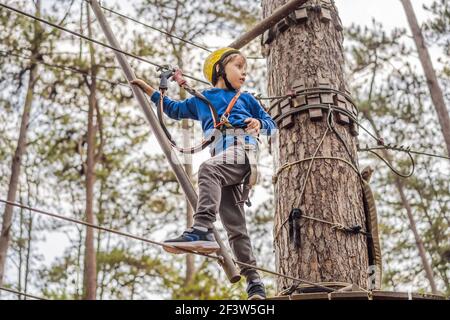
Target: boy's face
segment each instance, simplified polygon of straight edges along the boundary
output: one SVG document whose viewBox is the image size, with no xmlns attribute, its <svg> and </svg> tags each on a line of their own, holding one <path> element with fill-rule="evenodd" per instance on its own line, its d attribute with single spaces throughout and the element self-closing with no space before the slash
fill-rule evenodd
<svg viewBox="0 0 450 320">
<path fill-rule="evenodd" d="M 232 58 L 232 60 L 225 65 L 225 71 L 228 80 L 231 84 L 236 90 L 239 90 L 245 81 L 246 75 L 246 70 L 247 66 L 246 61 L 244 57 L 240 55 L 236 55 L 236 56 Z"/>
</svg>

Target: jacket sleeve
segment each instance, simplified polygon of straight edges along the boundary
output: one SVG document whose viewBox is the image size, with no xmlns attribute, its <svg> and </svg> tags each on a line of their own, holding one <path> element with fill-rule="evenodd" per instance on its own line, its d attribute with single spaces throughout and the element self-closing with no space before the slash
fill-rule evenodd
<svg viewBox="0 0 450 320">
<path fill-rule="evenodd" d="M 261 133 L 266 135 L 270 135 L 274 134 L 277 128 L 276 124 L 275 123 L 271 117 L 264 109 L 262 106 L 256 99 L 253 95 L 249 94 L 248 94 L 250 102 L 251 110 L 251 112 L 254 118 L 259 120 L 261 124 Z"/>
<path fill-rule="evenodd" d="M 166 96 L 163 99 L 163 112 L 168 116 L 173 119 L 177 120 L 184 119 L 189 119 L 198 120 L 198 115 L 196 102 L 196 98 L 194 97 L 189 98 L 182 101 L 177 101 L 173 100 Z M 156 91 L 151 95 L 151 101 L 155 103 L 158 108 L 159 106 L 160 92 Z"/>
</svg>

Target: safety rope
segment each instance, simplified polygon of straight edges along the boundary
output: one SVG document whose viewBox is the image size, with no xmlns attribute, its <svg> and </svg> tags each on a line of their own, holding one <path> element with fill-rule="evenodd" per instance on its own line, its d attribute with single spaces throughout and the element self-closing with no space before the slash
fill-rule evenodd
<svg viewBox="0 0 450 320">
<path fill-rule="evenodd" d="M 113 229 L 86 222 L 38 209 L 15 202 L 8 201 L 0 198 L 0 202 L 9 205 L 21 208 L 40 214 L 52 217 L 54 218 L 89 227 L 99 230 L 115 234 L 147 243 L 163 247 L 175 247 L 170 245 L 131 234 Z M 281 277 L 308 284 L 329 292 L 335 291 L 335 289 L 319 285 L 313 282 L 283 274 L 233 259 L 234 262 L 239 265 L 268 273 Z M 223 258 L 219 256 L 203 253 L 182 248 L 176 247 L 177 251 L 178 250 L 216 260 L 222 264 Z"/>
<path fill-rule="evenodd" d="M 345 142 L 336 130 L 335 131 L 333 120 L 333 108 L 328 104 L 327 127 L 312 157 L 299 160 L 282 165 L 276 172 L 275 176 L 277 182 L 279 174 L 284 170 L 292 166 L 293 165 L 301 163 L 305 161 L 310 161 L 304 182 L 301 189 L 296 208 L 300 208 L 301 203 L 309 176 L 310 175 L 313 162 L 317 159 L 333 159 L 341 161 L 349 165 L 357 174 L 360 181 L 362 181 L 362 177 L 356 165 L 356 162 L 350 152 Z M 329 131 L 333 131 L 339 138 L 343 144 L 352 162 L 342 158 L 336 157 L 317 157 L 317 153 L 323 142 L 326 135 Z M 311 220 L 327 224 L 332 226 L 332 229 L 351 234 L 362 234 L 370 238 L 371 234 L 363 230 L 361 226 L 357 225 L 349 227 L 343 224 L 329 221 L 302 214 L 299 216 Z M 275 234 L 274 240 L 278 239 L 282 229 L 289 220 L 289 216 L 286 217 L 277 230 Z"/>
<path fill-rule="evenodd" d="M 149 64 L 156 67 L 161 68 L 165 68 L 161 65 L 123 50 L 119 49 L 100 41 L 94 39 L 77 32 L 61 26 L 44 19 L 10 6 L 0 2 L 0 7 L 4 8 L 45 24 L 60 30 L 71 34 L 90 42 L 123 54 L 130 57 L 135 59 Z M 209 83 L 205 81 L 189 75 L 185 74 L 186 77 L 199 82 L 209 85 Z"/>
<path fill-rule="evenodd" d="M 358 291 L 362 291 L 366 293 L 371 297 L 372 291 L 366 289 L 348 282 L 319 282 L 319 284 L 330 287 L 340 287 L 339 289 L 335 289 L 335 292 L 341 292 L 347 288 L 350 288 L 349 292 L 350 291 L 354 291 L 352 287 L 356 287 Z M 277 296 L 284 296 L 288 295 L 290 297 L 294 294 L 297 289 L 304 290 L 311 289 L 311 287 L 307 285 L 299 283 L 296 283 L 277 294 Z M 329 300 L 331 300 L 331 297 L 329 296 Z M 329 295 L 331 294 L 330 292 Z"/>
<path fill-rule="evenodd" d="M 132 21 L 145 27 L 153 30 L 172 38 L 176 39 L 180 41 L 198 48 L 210 53 L 214 50 L 209 48 L 204 45 L 195 42 L 191 40 L 186 39 L 168 32 L 159 28 L 155 27 L 124 14 L 100 4 L 99 6 L 106 11 L 118 16 L 127 20 Z M 251 56 L 247 56 L 246 59 L 265 59 L 265 57 Z M 89 3 L 90 3 L 90 0 L 83 0 Z"/>
<path fill-rule="evenodd" d="M 109 80 L 104 78 L 98 77 L 93 77 L 90 73 L 71 66 L 67 66 L 55 64 L 48 63 L 42 60 L 35 60 L 34 63 L 41 65 L 43 65 L 47 67 L 61 70 L 68 71 L 82 75 L 87 77 L 93 79 L 110 84 L 112 86 L 121 86 L 129 88 L 131 87 L 128 84 L 123 82 L 117 82 Z M 9 56 L 13 56 L 19 58 L 28 60 L 32 60 L 33 57 L 24 55 L 17 54 L 1 50 L 0 51 L 0 55 L 5 57 Z"/>
<path fill-rule="evenodd" d="M 21 292 L 16 290 L 4 287 L 0 287 L 0 290 L 3 291 L 8 292 L 22 296 L 32 298 L 38 300 L 47 300 L 47 299 L 33 295 L 26 293 Z"/>
</svg>

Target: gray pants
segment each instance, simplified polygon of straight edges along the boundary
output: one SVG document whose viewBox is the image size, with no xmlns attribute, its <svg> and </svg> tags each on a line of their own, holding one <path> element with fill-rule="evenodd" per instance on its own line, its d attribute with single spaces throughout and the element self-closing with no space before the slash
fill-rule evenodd
<svg viewBox="0 0 450 320">
<path fill-rule="evenodd" d="M 216 214 L 219 213 L 221 220 L 228 235 L 228 240 L 231 248 L 237 260 L 250 264 L 255 265 L 256 261 L 253 252 L 250 239 L 247 232 L 244 207 L 235 203 L 241 200 L 242 192 L 242 187 L 241 183 L 244 177 L 250 170 L 250 166 L 243 147 L 239 145 L 229 147 L 223 152 L 209 159 L 200 165 L 198 176 L 199 194 L 199 198 L 196 211 L 194 215 L 194 225 L 208 228 L 212 228 L 213 224 L 216 220 Z M 243 267 L 240 272 L 250 280 L 259 277 L 255 269 Z"/>
</svg>

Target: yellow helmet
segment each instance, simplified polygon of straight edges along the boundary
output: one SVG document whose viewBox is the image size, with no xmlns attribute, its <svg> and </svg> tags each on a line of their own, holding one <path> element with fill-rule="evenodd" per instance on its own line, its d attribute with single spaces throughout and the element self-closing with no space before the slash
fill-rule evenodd
<svg viewBox="0 0 450 320">
<path fill-rule="evenodd" d="M 216 79 L 213 79 L 216 64 L 221 62 L 228 56 L 235 53 L 240 53 L 240 51 L 236 49 L 228 47 L 224 47 L 214 51 L 207 57 L 204 63 L 203 69 L 203 73 L 205 77 L 208 82 L 213 83 L 213 80 L 216 81 Z"/>
</svg>

